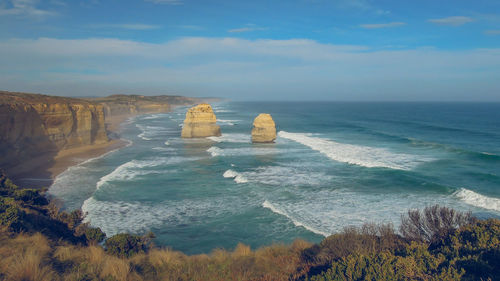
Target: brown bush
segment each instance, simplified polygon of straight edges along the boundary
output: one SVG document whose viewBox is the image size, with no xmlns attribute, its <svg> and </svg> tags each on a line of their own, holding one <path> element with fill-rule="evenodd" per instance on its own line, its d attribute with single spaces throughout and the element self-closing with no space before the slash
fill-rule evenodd
<svg viewBox="0 0 500 281">
<path fill-rule="evenodd" d="M 435 243 L 453 231 L 461 227 L 472 223 L 476 221 L 470 212 L 465 213 L 449 208 L 435 205 L 427 207 L 422 211 L 418 210 L 409 210 L 407 214 L 401 216 L 401 225 L 399 229 L 403 237 L 409 240 L 424 242 Z"/>
</svg>

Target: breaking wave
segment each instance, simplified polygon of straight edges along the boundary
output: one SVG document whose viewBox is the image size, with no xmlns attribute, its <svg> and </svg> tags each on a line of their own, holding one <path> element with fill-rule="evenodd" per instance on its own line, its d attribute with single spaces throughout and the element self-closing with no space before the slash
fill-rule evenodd
<svg viewBox="0 0 500 281">
<path fill-rule="evenodd" d="M 82 211 L 85 215 L 84 222 L 88 222 L 95 227 L 100 227 L 109 237 L 115 234 L 125 232 L 138 233 L 143 233 L 148 231 L 155 227 L 160 227 L 163 225 L 169 225 L 174 226 L 189 223 L 194 218 L 204 217 L 205 218 L 214 218 L 229 212 L 234 213 L 239 211 L 238 206 L 245 203 L 237 198 L 224 198 L 216 199 L 212 198 L 175 201 L 168 201 L 157 203 L 141 202 L 133 201 L 129 202 L 119 201 L 102 201 L 90 196 L 82 205 Z"/>
<path fill-rule="evenodd" d="M 223 175 L 226 178 L 234 178 L 237 183 L 253 182 L 267 185 L 280 186 L 307 186 L 320 185 L 331 181 L 333 177 L 321 172 L 312 172 L 305 170 L 301 167 L 269 166 L 255 168 L 249 171 L 241 172 L 237 172 L 231 169 L 226 171 Z"/>
<path fill-rule="evenodd" d="M 262 203 L 262 207 L 269 209 L 273 212 L 280 215 L 287 217 L 295 226 L 299 227 L 303 227 L 308 230 L 314 233 L 321 235 L 325 237 L 329 236 L 329 234 L 325 232 L 298 221 L 288 214 L 286 211 L 282 210 L 266 200 Z"/>
<path fill-rule="evenodd" d="M 249 134 L 223 134 L 223 135 L 216 137 L 217 136 L 208 137 L 206 138 L 215 142 L 222 143 L 220 142 L 235 143 L 250 143 L 251 139 L 251 138 Z"/>
<path fill-rule="evenodd" d="M 257 148 L 253 147 L 235 148 L 221 148 L 214 146 L 213 146 L 206 150 L 211 154 L 212 157 L 223 156 L 231 156 L 254 155 L 260 155 L 275 154 L 279 153 L 279 150 L 272 147 L 265 148 L 263 147 Z"/>
<path fill-rule="evenodd" d="M 226 171 L 225 172 L 223 175 L 224 178 L 233 178 L 236 183 L 247 183 L 248 181 L 243 175 L 233 170 L 230 169 Z"/>
<path fill-rule="evenodd" d="M 500 211 L 500 199 L 496 198 L 488 197 L 467 189 L 462 188 L 452 194 L 467 204 L 482 208 L 496 211 Z"/>
<path fill-rule="evenodd" d="M 140 176 L 151 174 L 160 174 L 165 172 L 161 170 L 154 170 L 150 168 L 166 165 L 175 164 L 183 162 L 188 161 L 198 160 L 200 158 L 173 157 L 167 157 L 165 158 L 156 158 L 148 160 L 132 160 L 123 164 L 119 166 L 114 170 L 110 173 L 100 178 L 96 185 L 97 189 L 99 189 L 106 184 L 112 181 L 130 181 Z"/>
<path fill-rule="evenodd" d="M 219 123 L 221 125 L 233 126 L 239 122 L 241 122 L 241 120 L 231 120 L 217 119 L 217 123 Z"/>
<path fill-rule="evenodd" d="M 356 145 L 339 143 L 331 140 L 317 137 L 313 137 L 306 134 L 298 133 L 291 133 L 283 131 L 280 131 L 278 135 L 282 138 L 288 139 L 304 145 L 325 155 L 329 158 L 335 161 L 367 167 L 382 167 L 403 170 L 410 170 L 420 163 L 432 159 L 419 159 L 414 155 L 394 153 L 382 148 L 378 148 Z"/>
</svg>

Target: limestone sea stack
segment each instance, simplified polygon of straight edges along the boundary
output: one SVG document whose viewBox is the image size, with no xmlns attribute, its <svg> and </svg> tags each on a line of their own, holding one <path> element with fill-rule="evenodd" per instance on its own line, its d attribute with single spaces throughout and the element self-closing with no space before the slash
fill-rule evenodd
<svg viewBox="0 0 500 281">
<path fill-rule="evenodd" d="M 221 131 L 220 127 L 216 123 L 216 117 L 210 105 L 205 103 L 203 103 L 189 109 L 186 114 L 186 116 L 182 130 L 181 135 L 182 138 L 199 138 L 213 136 L 221 136 Z"/>
<path fill-rule="evenodd" d="M 275 123 L 272 118 L 270 114 L 261 113 L 254 119 L 252 133 L 251 131 L 252 139 L 252 143 L 273 143 L 276 138 L 276 130 Z"/>
</svg>

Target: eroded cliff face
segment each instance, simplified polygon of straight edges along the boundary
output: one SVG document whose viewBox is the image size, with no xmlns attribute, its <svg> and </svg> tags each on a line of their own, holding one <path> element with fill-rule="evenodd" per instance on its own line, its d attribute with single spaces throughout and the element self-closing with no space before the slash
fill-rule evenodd
<svg viewBox="0 0 500 281">
<path fill-rule="evenodd" d="M 200 104 L 191 108 L 187 111 L 182 130 L 181 135 L 182 138 L 198 138 L 212 136 L 220 136 L 221 134 L 220 126 L 216 125 L 216 117 L 211 106 L 208 104 Z"/>
<path fill-rule="evenodd" d="M 104 120 L 104 111 L 101 105 L 78 99 L 30 94 L 5 92 L 0 92 L 0 168 L 4 168 L 8 172 L 13 170 L 16 165 L 27 164 L 32 159 L 45 154 L 55 154 L 60 150 L 108 142 Z"/>
</svg>

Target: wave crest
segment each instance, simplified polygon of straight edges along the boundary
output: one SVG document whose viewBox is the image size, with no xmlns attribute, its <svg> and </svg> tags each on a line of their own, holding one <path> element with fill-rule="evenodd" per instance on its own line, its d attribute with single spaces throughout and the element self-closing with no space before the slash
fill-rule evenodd
<svg viewBox="0 0 500 281">
<path fill-rule="evenodd" d="M 496 211 L 500 211 L 500 199 L 488 197 L 467 189 L 462 188 L 452 194 L 467 204 L 482 208 Z"/>
<path fill-rule="evenodd" d="M 329 234 L 325 232 L 298 221 L 295 219 L 285 211 L 276 206 L 269 202 L 269 201 L 265 200 L 262 204 L 262 207 L 269 209 L 273 212 L 280 215 L 287 217 L 295 226 L 299 227 L 303 227 L 308 230 L 314 233 L 321 235 L 325 237 L 329 236 Z"/>
<path fill-rule="evenodd" d="M 288 139 L 299 143 L 309 147 L 314 150 L 318 151 L 334 161 L 342 162 L 371 168 L 374 167 L 382 167 L 403 170 L 410 170 L 420 163 L 429 159 L 417 159 L 418 156 L 406 154 L 394 153 L 382 148 L 377 148 L 358 145 L 346 144 L 340 143 L 327 139 L 317 137 L 313 137 L 307 134 L 297 133 L 290 133 L 285 131 L 281 131 L 277 134 L 282 138 Z"/>
<path fill-rule="evenodd" d="M 226 171 L 225 172 L 223 175 L 224 178 L 233 178 L 236 183 L 247 183 L 248 181 L 243 175 L 233 170 L 230 169 Z"/>
</svg>

